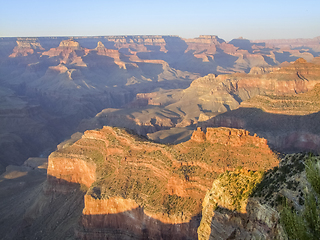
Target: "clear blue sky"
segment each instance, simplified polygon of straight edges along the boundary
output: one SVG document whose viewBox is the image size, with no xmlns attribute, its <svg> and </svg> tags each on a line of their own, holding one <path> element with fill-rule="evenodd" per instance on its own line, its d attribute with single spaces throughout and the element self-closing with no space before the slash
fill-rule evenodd
<svg viewBox="0 0 320 240">
<path fill-rule="evenodd" d="M 0 37 L 18 36 L 22 37 L 33 36 L 91 36 L 114 35 L 177 35 L 187 38 L 197 37 L 199 35 L 216 35 L 228 41 L 241 36 L 250 39 L 301 38 L 312 38 L 320 35 L 320 0 L 290 0 L 265 1 L 233 0 L 192 0 L 159 0 L 155 1 L 131 0 L 104 1 L 100 0 L 85 1 L 81 0 L 0 0 Z"/>
</svg>

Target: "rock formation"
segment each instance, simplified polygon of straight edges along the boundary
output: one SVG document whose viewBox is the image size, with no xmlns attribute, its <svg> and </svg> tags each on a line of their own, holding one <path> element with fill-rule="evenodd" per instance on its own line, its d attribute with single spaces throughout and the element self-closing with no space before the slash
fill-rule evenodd
<svg viewBox="0 0 320 240">
<path fill-rule="evenodd" d="M 285 132 L 289 125 L 282 129 L 280 133 L 266 133 L 273 128 L 260 126 L 260 130 L 253 126 L 267 122 L 259 120 L 255 124 L 249 115 L 240 113 L 243 109 L 236 110 L 240 108 L 258 108 L 270 113 L 287 115 L 299 115 L 316 114 L 318 101 L 316 84 L 318 84 L 320 75 L 319 64 L 309 63 L 302 59 L 296 61 L 277 67 L 262 67 L 253 69 L 249 74 L 239 74 L 217 75 L 211 74 L 197 79 L 192 82 L 189 88 L 182 90 L 167 90 L 161 89 L 155 92 L 137 94 L 134 100 L 126 105 L 124 109 L 105 109 L 93 119 L 83 121 L 79 130 L 90 129 L 107 125 L 130 128 L 140 134 L 145 135 L 159 131 L 163 131 L 164 135 L 169 134 L 168 130 L 173 127 L 189 127 L 195 129 L 195 124 L 202 127 L 219 126 L 223 127 L 246 128 L 252 132 L 260 133 L 265 138 L 270 139 L 269 143 L 279 151 L 291 148 L 300 151 L 319 148 L 317 135 L 313 137 L 313 133 L 302 130 L 296 131 L 292 128 Z M 309 139 L 312 143 L 294 143 L 294 139 Z M 270 115 L 265 119 L 280 117 Z M 285 121 L 290 121 L 290 116 Z"/>
<path fill-rule="evenodd" d="M 13 50 L 12 54 L 9 55 L 10 58 L 14 58 L 19 56 L 22 57 L 28 56 L 29 54 L 31 55 L 35 53 L 34 51 L 37 50 L 39 51 L 44 50 L 37 38 L 18 38 L 16 42 L 17 45 Z"/>
<path fill-rule="evenodd" d="M 82 138 L 73 144 L 54 152 L 49 156 L 48 171 L 48 181 L 51 191 L 68 192 L 70 183 L 76 183 L 89 188 L 84 198 L 84 207 L 80 224 L 76 231 L 77 236 L 83 239 L 94 237 L 105 239 L 109 237 L 122 239 L 126 236 L 132 239 L 144 237 L 150 239 L 197 238 L 196 230 L 199 219 L 198 215 L 204 194 L 217 173 L 234 169 L 239 165 L 255 170 L 262 168 L 266 169 L 277 164 L 277 159 L 267 146 L 266 141 L 250 135 L 246 131 L 227 129 L 208 129 L 205 135 L 199 128 L 194 134 L 190 141 L 178 145 L 168 146 L 143 141 L 136 136 L 130 135 L 124 130 L 109 127 L 96 131 L 86 131 Z M 257 160 L 254 162 L 249 161 L 253 156 Z M 218 140 L 225 136 L 224 140 Z"/>
</svg>

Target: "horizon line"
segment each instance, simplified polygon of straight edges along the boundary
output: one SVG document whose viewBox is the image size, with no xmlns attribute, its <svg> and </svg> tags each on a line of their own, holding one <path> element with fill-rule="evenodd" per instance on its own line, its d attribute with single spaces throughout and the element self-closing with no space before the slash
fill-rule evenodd
<svg viewBox="0 0 320 240">
<path fill-rule="evenodd" d="M 99 38 L 108 37 L 106 38 L 115 37 L 177 37 L 183 39 L 195 39 L 200 38 L 206 36 L 216 37 L 221 39 L 227 42 L 229 42 L 235 39 L 241 39 L 253 41 L 280 40 L 293 40 L 297 39 L 311 40 L 315 39 L 320 38 L 320 34 L 319 36 L 312 37 L 308 37 L 304 38 L 305 37 L 291 38 L 275 38 L 257 39 L 253 39 L 242 37 L 233 38 L 229 41 L 227 41 L 217 35 L 213 34 L 203 34 L 199 35 L 196 37 L 182 37 L 178 35 L 166 34 L 160 35 L 162 34 L 120 34 L 118 35 L 46 35 L 26 36 L 20 37 L 22 36 L 0 36 L 0 39 L 11 38 L 20 38 L 24 39 L 29 38 Z"/>
</svg>

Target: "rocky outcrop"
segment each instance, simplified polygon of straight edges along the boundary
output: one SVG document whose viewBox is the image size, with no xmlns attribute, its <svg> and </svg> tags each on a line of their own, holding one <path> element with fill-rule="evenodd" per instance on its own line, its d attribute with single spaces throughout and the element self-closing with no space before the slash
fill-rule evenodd
<svg viewBox="0 0 320 240">
<path fill-rule="evenodd" d="M 262 138 L 257 137 L 256 133 L 254 136 L 250 136 L 248 131 L 241 129 L 219 128 L 208 128 L 206 129 L 206 133 L 202 132 L 200 128 L 198 127 L 196 131 L 192 134 L 191 140 L 199 142 L 203 142 L 208 141 L 213 144 L 217 143 L 227 145 L 237 146 L 241 146 L 243 144 L 248 144 L 250 141 L 250 144 L 254 145 L 262 149 L 264 148 L 268 149 L 267 140 Z"/>
<path fill-rule="evenodd" d="M 25 38 L 27 39 L 22 38 L 18 38 L 16 42 L 17 44 L 17 45 L 13 50 L 12 54 L 9 55 L 10 58 L 14 58 L 20 56 L 24 57 L 30 55 L 34 54 L 35 51 L 39 51 L 44 50 L 37 38 Z"/>
<path fill-rule="evenodd" d="M 308 113 L 316 112 L 318 108 L 316 107 L 317 103 L 312 103 L 311 98 L 312 92 L 310 96 L 305 92 L 311 91 L 320 81 L 320 65 L 306 62 L 304 59 L 299 59 L 295 62 L 282 67 L 262 68 L 252 69 L 251 73 L 247 74 L 238 73 L 234 74 L 218 75 L 210 74 L 204 77 L 199 78 L 193 81 L 188 88 L 180 92 L 170 93 L 165 94 L 163 93 L 153 94 L 153 99 L 162 99 L 161 104 L 167 109 L 181 115 L 182 118 L 200 122 L 208 121 L 209 119 L 204 120 L 200 115 L 214 116 L 224 112 L 235 110 L 240 106 L 247 107 L 257 107 L 256 102 L 262 102 L 261 106 L 266 111 L 274 106 L 276 101 L 280 102 L 282 106 L 286 107 L 287 112 L 292 109 L 293 114 L 300 114 L 299 111 L 304 111 Z M 298 96 L 294 105 L 290 104 L 296 100 L 288 95 L 295 95 L 298 93 L 305 93 L 307 94 L 305 98 Z M 226 123 L 219 126 L 236 127 L 243 128 L 245 124 L 240 122 L 231 126 Z M 220 121 L 218 115 L 214 121 Z M 148 104 L 146 99 L 143 104 Z"/>
<path fill-rule="evenodd" d="M 250 74 L 220 75 L 218 78 L 219 80 L 224 81 L 230 79 L 233 84 L 238 89 L 245 89 L 250 92 L 254 91 L 254 89 L 258 90 L 259 94 L 273 93 L 274 94 L 292 94 L 304 92 L 311 90 L 319 81 L 320 65 L 309 63 L 302 59 L 298 59 L 297 61 L 293 63 L 288 66 L 279 68 L 273 71 L 266 74 Z M 244 93 L 239 93 L 240 95 Z"/>
<path fill-rule="evenodd" d="M 66 40 L 64 40 L 60 42 L 59 47 L 62 48 L 69 48 L 77 50 L 81 49 L 80 48 L 80 44 L 78 42 L 71 38 L 72 39 Z"/>
<path fill-rule="evenodd" d="M 197 130 L 193 132 L 192 137 L 191 135 L 191 140 L 198 142 L 204 142 L 206 141 L 206 137 L 205 133 L 200 129 L 202 128 L 197 128 Z"/>
<path fill-rule="evenodd" d="M 244 107 L 248 108 L 250 107 L 259 108 L 266 112 L 277 114 L 296 115 L 306 115 L 318 112 L 320 109 L 319 95 L 320 91 L 320 85 L 318 82 L 314 87 L 314 88 L 304 93 L 293 95 L 259 95 L 255 97 L 241 103 L 240 107 Z"/>
<path fill-rule="evenodd" d="M 200 114 L 211 116 L 238 108 L 241 102 L 259 94 L 274 93 L 283 94 L 309 91 L 317 81 L 317 59 L 311 64 L 299 60 L 296 64 L 286 64 L 279 69 L 271 72 L 270 68 L 281 62 L 291 62 L 302 56 L 309 60 L 311 55 L 317 55 L 316 50 L 301 49 L 274 49 L 260 43 L 253 43 L 245 39 L 237 39 L 227 43 L 216 36 L 200 36 L 194 39 L 183 39 L 177 36 L 110 36 L 106 37 L 78 37 L 0 38 L 0 59 L 1 85 L 10 88 L 27 102 L 38 105 L 54 120 L 45 127 L 60 141 L 76 131 L 76 127 L 82 119 L 93 117 L 104 108 L 118 108 L 123 106 L 144 108 L 152 105 L 146 112 L 152 112 L 147 120 L 138 113 L 132 115 L 129 121 L 120 126 L 132 127 L 140 133 L 145 134 L 159 130 L 166 130 L 175 126 L 192 126 L 198 122 Z M 1 138 L 15 152 L 24 145 L 17 144 L 20 135 Z M 137 93 L 145 94 L 156 91 L 160 88 L 173 91 L 160 96 L 136 96 Z M 189 89 L 185 89 L 193 79 L 209 73 L 213 74 L 203 79 L 194 82 Z M 258 67 L 249 74 L 215 76 L 221 74 L 239 72 L 249 72 L 252 67 Z M 164 110 L 159 110 L 158 115 L 154 106 L 168 107 Z M 38 148 L 30 143 L 25 149 Z M 298 40 L 305 47 L 304 40 Z M 243 126 L 242 121 L 236 126 Z M 184 89 L 174 92 L 178 88 Z M 136 97 L 132 104 L 128 104 Z M 98 126 L 102 125 L 99 119 Z M 127 118 L 127 112 L 123 118 Z M 51 147 L 55 147 L 56 141 Z"/>
<path fill-rule="evenodd" d="M 126 69 L 126 65 L 125 62 L 121 61 L 120 56 L 120 54 L 118 50 L 112 49 L 107 49 L 101 41 L 99 41 L 95 50 L 97 51 L 97 55 L 105 56 L 109 57 L 113 59 L 113 63 L 114 63 L 120 67 L 121 68 Z"/>
<path fill-rule="evenodd" d="M 73 65 L 78 66 L 85 67 L 87 66 L 85 62 L 83 61 L 82 57 L 86 55 L 86 49 L 83 49 L 78 42 L 71 38 L 71 39 L 61 41 L 58 47 L 56 48 L 52 48 L 48 51 L 43 52 L 42 55 L 44 56 L 53 57 L 57 59 L 60 63 Z"/>
<path fill-rule="evenodd" d="M 105 127 L 98 131 L 86 131 L 80 140 L 51 154 L 48 161 L 48 191 L 68 192 L 70 183 L 75 183 L 89 187 L 84 199 L 84 207 L 80 224 L 76 231 L 77 236 L 83 239 L 90 239 L 95 236 L 101 239 L 113 238 L 124 239 L 126 235 L 130 239 L 144 238 L 153 239 L 197 238 L 196 228 L 199 223 L 199 212 L 204 193 L 210 186 L 209 182 L 213 180 L 218 172 L 222 172 L 226 169 L 233 169 L 240 164 L 250 169 L 268 168 L 277 164 L 277 159 L 266 145 L 252 146 L 252 142 L 258 142 L 255 137 L 251 136 L 245 131 L 226 129 L 207 129 L 207 137 L 199 130 L 194 133 L 193 139 L 181 144 L 169 146 L 142 141 L 136 136 L 131 135 L 123 130 L 109 127 Z M 230 139 L 228 143 L 213 140 L 220 135 L 225 135 Z M 195 135 L 202 134 L 202 140 L 197 142 Z M 243 139 L 240 144 L 233 140 L 234 137 Z M 256 159 L 255 163 L 248 161 L 253 154 Z M 228 161 L 228 165 L 223 164 Z"/>
</svg>

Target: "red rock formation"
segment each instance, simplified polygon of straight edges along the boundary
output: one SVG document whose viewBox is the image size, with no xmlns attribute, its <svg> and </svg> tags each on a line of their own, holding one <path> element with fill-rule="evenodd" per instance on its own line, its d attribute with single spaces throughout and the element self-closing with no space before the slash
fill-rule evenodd
<svg viewBox="0 0 320 240">
<path fill-rule="evenodd" d="M 251 144 L 262 149 L 270 150 L 267 144 L 267 140 L 262 138 L 257 137 L 256 133 L 254 136 L 250 136 L 248 131 L 246 130 L 241 129 L 219 128 L 208 128 L 206 129 L 206 133 L 202 132 L 200 127 L 198 127 L 196 131 L 192 134 L 191 140 L 199 142 L 203 142 L 208 141 L 213 144 L 217 143 L 225 145 L 238 146 L 236 147 L 241 146 L 245 144 Z"/>
<path fill-rule="evenodd" d="M 222 172 L 226 169 L 233 169 L 242 161 L 245 168 L 250 168 L 250 156 L 251 152 L 257 158 L 255 164 L 262 160 L 263 165 L 251 165 L 253 169 L 269 167 L 278 163 L 268 147 L 265 140 L 254 136 L 250 136 L 247 131 L 227 129 L 207 129 L 206 135 L 199 129 L 195 131 L 191 140 L 185 143 L 170 147 L 157 144 L 139 141 L 122 130 L 105 127 L 98 131 L 86 131 L 82 138 L 69 147 L 63 148 L 49 156 L 48 173 L 48 181 L 54 191 L 65 190 L 62 186 L 68 182 L 86 185 L 89 189 L 84 199 L 84 208 L 80 226 L 77 230 L 77 235 L 83 239 L 90 239 L 94 236 L 106 240 L 110 234 L 120 239 L 127 234 L 135 238 L 148 237 L 148 239 L 173 239 L 186 237 L 196 239 L 197 215 L 201 208 L 201 201 L 206 191 L 210 186 L 213 172 Z M 227 153 L 226 160 L 223 154 Z M 240 154 L 249 154 L 244 157 Z M 231 160 L 236 157 L 240 160 Z M 269 160 L 264 160 L 266 156 Z"/>
<path fill-rule="evenodd" d="M 59 47 L 50 49 L 51 50 L 42 53 L 43 56 L 55 57 L 59 58 L 60 62 L 60 63 L 67 64 L 73 64 L 79 66 L 83 66 L 83 67 L 87 66 L 83 61 L 81 57 L 87 54 L 87 53 L 86 49 L 81 48 L 80 44 L 76 41 L 73 39 L 67 39 L 69 40 L 64 40 L 60 42 Z"/>
<path fill-rule="evenodd" d="M 191 140 L 199 142 L 204 142 L 206 140 L 206 136 L 204 132 L 203 133 L 200 127 L 198 127 L 196 131 L 194 131 L 192 135 Z"/>
<path fill-rule="evenodd" d="M 97 51 L 97 55 L 100 55 L 110 57 L 114 60 L 114 63 L 118 65 L 121 68 L 126 69 L 126 65 L 125 64 L 120 58 L 120 54 L 118 50 L 111 49 L 107 49 L 103 44 L 101 41 L 99 41 L 95 50 Z"/>
<path fill-rule="evenodd" d="M 28 38 L 24 39 L 22 38 L 18 38 L 17 42 L 16 40 L 17 45 L 13 50 L 12 54 L 9 55 L 10 58 L 14 58 L 19 56 L 23 56 L 24 57 L 29 55 L 34 54 L 35 50 L 37 51 L 41 50 L 40 51 L 44 50 L 44 49 L 38 41 L 37 38 Z"/>
</svg>

